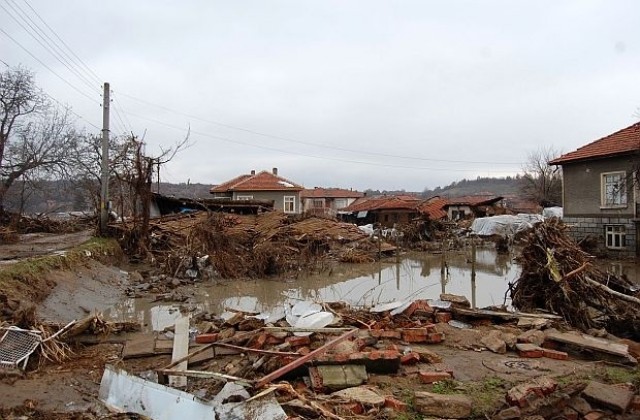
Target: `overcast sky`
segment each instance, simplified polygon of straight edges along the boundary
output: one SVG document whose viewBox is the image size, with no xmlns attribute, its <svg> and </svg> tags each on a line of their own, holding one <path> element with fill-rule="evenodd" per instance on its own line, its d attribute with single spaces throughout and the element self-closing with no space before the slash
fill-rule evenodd
<svg viewBox="0 0 640 420">
<path fill-rule="evenodd" d="M 640 104 L 640 1 L 513 1 L 414 1 L 282 0 L 174 1 L 0 0 L 0 59 L 8 65 L 22 64 L 35 71 L 38 86 L 83 117 L 77 123 L 98 134 L 101 123 L 101 81 L 112 83 L 112 135 L 130 130 L 146 139 L 150 155 L 183 139 L 190 126 L 192 146 L 178 155 L 161 173 L 162 181 L 218 183 L 251 170 L 278 168 L 280 175 L 305 186 L 417 191 L 479 176 L 501 176 L 519 173 L 528 153 L 547 146 L 565 153 L 637 121 Z M 58 35 L 81 61 L 70 55 L 70 67 L 84 77 L 80 79 L 33 38 L 39 27 L 48 34 L 47 42 L 63 47 Z"/>
</svg>

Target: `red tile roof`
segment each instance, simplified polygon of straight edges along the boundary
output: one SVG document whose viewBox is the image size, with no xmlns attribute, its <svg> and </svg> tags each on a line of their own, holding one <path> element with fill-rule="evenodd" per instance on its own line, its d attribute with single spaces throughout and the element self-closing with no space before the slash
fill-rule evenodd
<svg viewBox="0 0 640 420">
<path fill-rule="evenodd" d="M 367 211 L 387 209 L 392 209 L 415 210 L 421 200 L 419 198 L 411 196 L 375 196 L 371 197 L 363 197 L 357 200 L 346 208 L 341 210 L 349 212 Z"/>
<path fill-rule="evenodd" d="M 210 193 L 240 191 L 300 191 L 305 188 L 284 178 L 267 171 L 262 171 L 254 175 L 241 175 L 215 187 L 210 190 Z"/>
<path fill-rule="evenodd" d="M 344 189 L 334 188 L 323 188 L 317 187 L 313 189 L 306 189 L 301 192 L 301 197 L 304 198 L 359 198 L 364 196 L 364 193 L 356 191 Z"/>
<path fill-rule="evenodd" d="M 447 212 L 444 209 L 444 205 L 448 204 L 448 200 L 438 197 L 433 197 L 423 202 L 418 206 L 418 210 L 422 213 L 427 215 L 431 220 L 439 220 L 444 218 L 447 216 Z"/>
<path fill-rule="evenodd" d="M 469 206 L 490 205 L 495 203 L 503 199 L 503 197 L 499 196 L 473 195 L 474 196 L 470 196 L 456 197 L 448 199 L 448 203 L 445 205 L 454 206 Z"/>
<path fill-rule="evenodd" d="M 561 165 L 567 163 L 583 160 L 609 157 L 617 155 L 640 151 L 640 122 L 635 124 L 583 146 L 572 152 L 567 153 L 549 162 L 551 165 Z"/>
</svg>

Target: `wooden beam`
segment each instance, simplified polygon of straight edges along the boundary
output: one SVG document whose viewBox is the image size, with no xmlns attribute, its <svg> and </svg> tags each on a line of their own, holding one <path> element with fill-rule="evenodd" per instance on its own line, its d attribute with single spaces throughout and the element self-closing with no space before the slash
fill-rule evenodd
<svg viewBox="0 0 640 420">
<path fill-rule="evenodd" d="M 308 361 L 322 354 L 339 343 L 353 336 L 359 331 L 355 328 L 348 331 L 338 337 L 306 355 L 301 357 L 281 368 L 276 370 L 265 376 L 256 383 L 256 388 L 260 388 L 276 379 L 277 379 L 296 368 L 302 365 Z"/>
</svg>

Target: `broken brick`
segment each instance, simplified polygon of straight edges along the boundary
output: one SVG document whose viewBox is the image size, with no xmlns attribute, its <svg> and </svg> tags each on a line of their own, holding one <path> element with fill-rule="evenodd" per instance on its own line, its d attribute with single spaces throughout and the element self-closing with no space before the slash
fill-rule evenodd
<svg viewBox="0 0 640 420">
<path fill-rule="evenodd" d="M 337 404 L 335 408 L 336 413 L 339 415 L 345 416 L 360 415 L 364 414 L 365 410 L 363 405 L 357 402 L 348 402 L 350 403 Z"/>
<path fill-rule="evenodd" d="M 218 340 L 218 333 L 209 333 L 205 334 L 200 334 L 196 336 L 195 341 L 196 343 L 201 344 L 205 344 L 214 342 Z"/>
<path fill-rule="evenodd" d="M 593 411 L 588 413 L 582 418 L 585 420 L 598 420 L 605 417 L 605 413 L 601 411 Z"/>
<path fill-rule="evenodd" d="M 400 331 L 396 330 L 395 330 L 376 329 L 378 330 L 371 330 L 370 332 L 372 337 L 386 339 L 400 339 L 401 335 Z"/>
<path fill-rule="evenodd" d="M 263 348 L 268 338 L 268 335 L 263 333 L 259 335 L 250 341 L 249 346 L 251 348 L 255 349 L 259 349 Z"/>
<path fill-rule="evenodd" d="M 289 343 L 293 347 L 306 346 L 310 345 L 311 341 L 309 336 L 290 336 L 292 337 L 287 337 L 285 341 Z"/>
<path fill-rule="evenodd" d="M 401 357 L 401 361 L 400 359 L 401 364 L 406 365 L 416 364 L 416 363 L 420 362 L 420 358 L 421 359 L 419 354 L 415 352 L 409 352 Z"/>
<path fill-rule="evenodd" d="M 385 399 L 384 407 L 390 408 L 396 411 L 402 412 L 406 412 L 408 408 L 407 404 L 397 399 L 390 396 L 386 396 Z"/>
<path fill-rule="evenodd" d="M 506 399 L 509 404 L 519 406 L 521 409 L 529 406 L 536 400 L 552 393 L 557 389 L 557 382 L 551 378 L 545 377 L 540 377 L 526 383 L 520 384 L 510 389 L 507 393 Z"/>
<path fill-rule="evenodd" d="M 452 314 L 448 312 L 437 312 L 435 315 L 435 321 L 439 323 L 448 323 L 451 319 L 452 321 Z"/>
<path fill-rule="evenodd" d="M 444 380 L 452 379 L 452 376 L 447 372 L 425 371 L 419 371 L 419 375 L 421 382 L 431 384 L 429 383 L 433 383 Z"/>
<path fill-rule="evenodd" d="M 568 358 L 568 353 L 556 350 L 549 349 L 543 348 L 543 357 L 559 360 L 567 360 Z"/>
<path fill-rule="evenodd" d="M 298 353 L 302 355 L 306 355 L 310 353 L 311 351 L 309 347 L 305 346 L 304 346 L 297 349 L 297 353 Z"/>
<path fill-rule="evenodd" d="M 543 357 L 543 349 L 536 345 L 528 343 L 519 343 L 515 345 L 520 357 L 527 358 L 539 358 Z"/>
<path fill-rule="evenodd" d="M 428 332 L 426 328 L 413 328 L 409 329 L 402 329 L 402 340 L 409 343 L 423 343 L 427 342 L 428 338 Z"/>
<path fill-rule="evenodd" d="M 442 342 L 444 338 L 444 337 L 443 333 L 428 333 L 427 336 L 426 342 L 430 344 L 437 344 Z"/>
</svg>

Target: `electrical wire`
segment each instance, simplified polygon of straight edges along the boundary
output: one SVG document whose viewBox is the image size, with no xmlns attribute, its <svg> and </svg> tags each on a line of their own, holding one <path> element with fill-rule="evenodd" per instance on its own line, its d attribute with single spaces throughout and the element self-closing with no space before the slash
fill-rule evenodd
<svg viewBox="0 0 640 420">
<path fill-rule="evenodd" d="M 521 162 L 506 162 L 476 161 L 452 160 L 428 158 L 380 153 L 361 150 L 351 149 L 334 146 L 330 146 L 303 141 L 265 133 L 253 130 L 235 126 L 207 119 L 192 115 L 144 100 L 122 92 L 119 92 L 121 96 L 176 114 L 199 121 L 232 129 L 264 137 L 321 148 L 346 152 L 376 156 L 380 157 L 433 162 L 450 163 L 479 164 L 502 165 L 521 165 Z"/>
<path fill-rule="evenodd" d="M 435 171 L 476 172 L 485 171 L 481 169 L 465 169 L 443 168 L 433 168 L 390 164 L 386 163 L 361 161 L 348 159 L 307 154 L 294 152 L 286 150 L 264 146 L 232 139 L 198 131 L 190 127 L 188 133 L 223 141 L 230 143 L 292 155 L 317 159 L 373 166 L 403 169 Z M 130 116 L 168 127 L 183 132 L 187 132 L 184 128 L 171 124 L 129 112 Z"/>
</svg>

